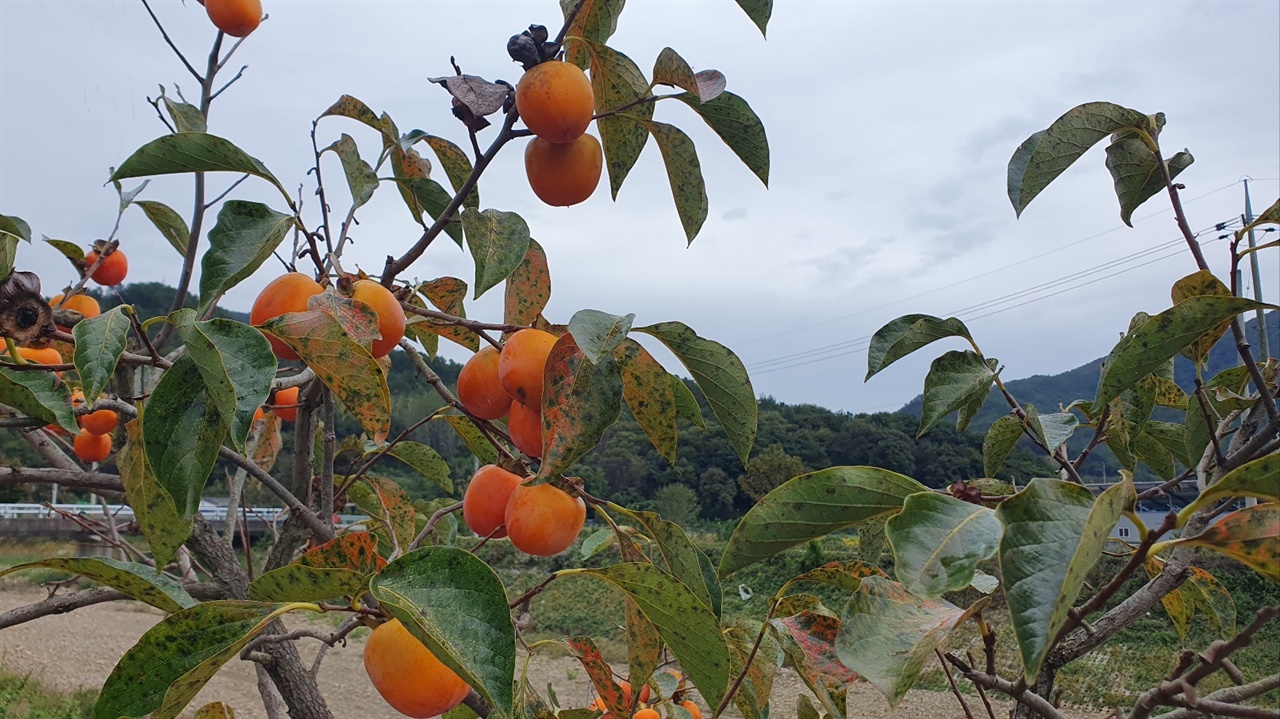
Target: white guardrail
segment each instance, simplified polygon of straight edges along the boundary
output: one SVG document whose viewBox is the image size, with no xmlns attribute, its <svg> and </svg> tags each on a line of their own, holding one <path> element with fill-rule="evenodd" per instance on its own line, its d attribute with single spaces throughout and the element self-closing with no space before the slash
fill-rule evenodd
<svg viewBox="0 0 1280 719">
<path fill-rule="evenodd" d="M 91 517 L 104 517 L 104 512 L 109 512 L 117 519 L 132 520 L 134 516 L 133 509 L 127 505 L 112 505 L 84 504 L 55 504 L 51 507 L 64 512 Z M 0 519 L 33 519 L 58 517 L 60 513 L 43 504 L 27 503 L 0 504 Z M 282 519 L 287 510 L 279 507 L 251 507 L 246 510 L 250 520 L 256 520 L 274 524 Z M 227 518 L 227 510 L 226 506 L 202 505 L 198 511 L 207 520 L 223 523 Z M 367 519 L 366 515 L 348 514 L 336 515 L 340 527 L 360 522 Z"/>
</svg>

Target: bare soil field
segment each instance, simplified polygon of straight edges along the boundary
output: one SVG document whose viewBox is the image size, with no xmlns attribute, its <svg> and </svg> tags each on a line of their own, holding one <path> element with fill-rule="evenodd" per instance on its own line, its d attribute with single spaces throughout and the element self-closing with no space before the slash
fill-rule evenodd
<svg viewBox="0 0 1280 719">
<path fill-rule="evenodd" d="M 12 671 L 33 675 L 58 690 L 100 687 L 124 652 L 163 615 L 158 611 L 135 602 L 118 602 L 87 607 L 65 615 L 52 616 L 0 631 L 0 664 Z M 362 664 L 363 636 L 355 636 L 345 648 L 338 646 L 328 652 L 319 675 L 331 708 L 338 719 L 400 719 L 400 715 L 383 702 L 367 680 Z M 849 688 L 850 719 L 962 719 L 964 714 L 951 694 L 913 690 L 896 710 L 891 710 L 882 696 L 870 685 L 862 682 Z M 257 691 L 255 673 L 250 663 L 233 659 L 202 691 L 192 707 L 215 701 L 227 702 L 241 719 L 266 719 Z M 540 688 L 552 684 L 563 705 L 584 707 L 593 695 L 581 666 L 571 658 L 534 657 L 530 667 L 531 684 Z M 794 718 L 796 696 L 806 690 L 796 674 L 784 669 L 775 683 L 773 716 L 782 719 Z M 25 585 L 0 586 L 0 612 L 41 600 L 46 595 L 42 588 Z M 314 658 L 320 643 L 304 639 L 298 648 L 307 662 Z M 292 627 L 324 621 L 288 615 L 284 621 Z M 1090 719 L 1103 716 L 1101 712 L 1067 711 L 1071 719 Z M 1007 716 L 1006 704 L 996 708 L 998 716 Z M 973 696 L 975 712 L 982 709 Z"/>
</svg>

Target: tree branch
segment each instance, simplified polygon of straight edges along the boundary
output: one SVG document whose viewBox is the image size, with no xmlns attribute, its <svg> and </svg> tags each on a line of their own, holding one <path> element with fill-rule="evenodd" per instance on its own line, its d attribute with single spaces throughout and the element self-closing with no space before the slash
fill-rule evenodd
<svg viewBox="0 0 1280 719">
<path fill-rule="evenodd" d="M 1065 719 L 1065 715 L 1060 712 L 1046 699 L 1036 694 L 1020 683 L 1016 685 L 998 676 L 977 671 L 952 654 L 946 654 L 945 658 L 973 683 L 986 689 L 991 689 L 1006 695 L 1048 719 Z"/>
<path fill-rule="evenodd" d="M 1209 694 L 1200 700 L 1202 705 L 1205 701 L 1226 704 L 1238 704 L 1243 701 L 1276 689 L 1280 687 L 1280 674 L 1276 674 L 1269 677 L 1244 685 L 1222 689 Z M 1159 715 L 1154 719 L 1201 719 L 1211 715 L 1204 712 L 1187 708 Z"/>
</svg>

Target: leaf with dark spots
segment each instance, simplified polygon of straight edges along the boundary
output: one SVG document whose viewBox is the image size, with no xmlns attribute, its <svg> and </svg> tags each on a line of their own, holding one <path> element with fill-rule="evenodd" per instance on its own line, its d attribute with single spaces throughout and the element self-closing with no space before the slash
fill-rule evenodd
<svg viewBox="0 0 1280 719">
<path fill-rule="evenodd" d="M 618 363 L 610 354 L 597 364 L 592 364 L 575 342 L 573 335 L 567 334 L 559 338 L 549 354 L 544 372 L 544 388 L 542 402 L 543 459 L 538 475 L 538 481 L 545 481 L 565 471 L 598 444 L 606 431 L 619 418 L 622 401 L 622 386 Z"/>
<path fill-rule="evenodd" d="M 525 256 L 506 280 L 504 303 L 504 322 L 508 324 L 528 326 L 534 323 L 549 301 L 551 294 L 551 280 L 545 250 L 531 237 Z"/>
</svg>

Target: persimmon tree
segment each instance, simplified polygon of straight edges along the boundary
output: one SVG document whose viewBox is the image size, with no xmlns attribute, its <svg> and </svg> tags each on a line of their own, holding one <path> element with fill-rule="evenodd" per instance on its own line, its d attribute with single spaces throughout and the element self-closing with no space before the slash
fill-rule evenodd
<svg viewBox="0 0 1280 719">
<path fill-rule="evenodd" d="M 0 614 L 0 628 L 106 601 L 135 598 L 168 613 L 123 656 L 101 691 L 94 717 L 176 717 L 220 667 L 237 658 L 254 663 L 268 715 L 331 717 L 313 668 L 302 663 L 296 641 L 337 645 L 358 626 L 373 626 L 379 639 L 365 661 L 380 692 L 412 692 L 426 683 L 381 676 L 390 656 L 471 688 L 452 697 L 408 697 L 402 711 L 457 712 L 510 717 L 699 717 L 694 692 L 717 717 L 731 707 L 750 719 L 766 716 L 778 667 L 794 667 L 818 701 L 800 700 L 800 717 L 846 717 L 845 686 L 863 676 L 896 704 L 933 657 L 978 687 L 1013 699 L 1021 716 L 1056 717 L 1054 675 L 1160 604 L 1183 625 L 1198 611 L 1222 628 L 1223 640 L 1176 661 L 1168 680 L 1142 695 L 1126 714 L 1139 719 L 1166 705 L 1175 712 L 1258 716 L 1246 701 L 1280 685 L 1280 677 L 1241 677 L 1228 658 L 1280 609 L 1266 608 L 1236 632 L 1232 597 L 1194 561 L 1202 547 L 1235 558 L 1276 582 L 1280 519 L 1275 360 L 1259 364 L 1245 339 L 1238 316 L 1263 306 L 1213 277 L 1185 218 L 1174 178 L 1192 163 L 1189 152 L 1164 160 L 1158 140 L 1165 120 L 1102 102 L 1077 107 L 1019 147 L 1009 167 L 1009 194 L 1018 213 L 1066 167 L 1104 138 L 1123 218 L 1156 193 L 1167 193 L 1200 271 L 1174 283 L 1170 310 L 1136 317 L 1103 366 L 1097 395 L 1047 413 L 1019 403 L 961 321 L 909 314 L 884 326 L 871 342 L 868 376 L 935 341 L 956 338 L 969 347 L 940 355 L 926 376 L 921 434 L 954 413 L 962 429 L 995 387 L 1012 409 L 987 432 L 983 459 L 991 476 L 1023 436 L 1053 459 L 1062 472 L 1018 488 L 980 477 L 937 493 L 906 476 L 875 467 L 833 467 L 797 477 L 765 493 L 736 528 L 717 568 L 675 522 L 591 495 L 572 471 L 627 406 L 663 458 L 675 462 L 681 424 L 704 422 L 696 397 L 637 340 L 661 343 L 685 366 L 745 466 L 754 445 L 758 408 L 747 372 L 732 351 L 676 321 L 633 327 L 633 318 L 582 308 L 561 325 L 543 315 L 551 292 L 549 257 L 518 213 L 483 206 L 480 180 L 499 151 L 528 137 L 527 177 L 539 198 L 556 205 L 577 203 L 604 171 L 614 198 L 651 136 L 660 150 L 685 238 L 692 243 L 708 214 L 701 168 L 690 137 L 658 114 L 704 121 L 763 183 L 768 181 L 769 149 L 762 122 L 716 70 L 695 71 L 671 48 L 661 51 L 650 74 L 609 43 L 621 17 L 623 0 L 562 0 L 558 32 L 536 24 L 511 38 L 506 51 L 531 74 L 588 79 L 591 102 L 580 124 L 539 106 L 537 123 L 522 123 L 520 86 L 464 74 L 458 65 L 436 79 L 461 126 L 404 132 L 391 117 L 346 94 L 319 114 L 311 129 L 313 203 L 292 195 L 264 163 L 208 127 L 209 108 L 241 75 L 225 71 L 237 47 L 219 30 L 202 70 L 187 59 L 145 0 L 140 2 L 201 93 L 194 103 L 162 93 L 151 102 L 169 132 L 136 150 L 111 172 L 121 214 L 140 209 L 184 262 L 172 312 L 143 319 L 127 304 L 100 314 L 76 298 L 92 278 L 116 279 L 119 225 L 88 253 L 76 243 L 49 241 L 72 261 L 79 277 L 52 304 L 41 296 L 41 277 L 15 269 L 16 251 L 33 233 L 17 216 L 0 216 L 0 326 L 10 350 L 0 372 L 3 425 L 22 434 L 49 466 L 7 468 L 0 484 L 58 484 L 130 504 L 150 552 L 135 549 L 110 519 L 92 526 L 123 558 L 53 558 L 13 568 L 55 567 L 103 584 Z M 542 589 L 568 575 L 596 578 L 624 595 L 629 675 L 619 679 L 589 636 L 528 642 L 523 635 Z M 826 565 L 787 581 L 757 620 L 723 616 L 720 582 L 742 568 L 826 533 L 856 528 L 864 561 Z M 588 513 L 611 531 L 621 562 L 558 570 L 516 597 L 474 550 L 500 536 L 536 554 L 562 550 Z M 234 518 L 221 532 L 196 510 L 216 465 L 226 466 L 233 519 L 248 481 L 259 483 L 287 508 L 287 518 L 266 556 L 236 555 Z M 361 208 L 385 185 L 394 186 L 409 214 L 405 239 L 375 279 L 342 266 Z M 397 343 L 446 406 L 393 435 L 385 351 Z M 599 698 L 589 707 L 561 707 L 526 681 L 528 660 L 551 647 L 578 657 Z M 1168 481 L 1139 495 L 1128 477 L 1097 495 L 1080 482 L 1079 468 L 1103 442 L 1132 470 L 1141 461 Z M 288 269 L 245 324 L 213 316 L 221 297 L 278 253 Z M 435 450 L 408 437 L 430 421 L 449 424 L 484 467 L 466 489 Z M 1179 353 L 1197 363 L 1229 331 L 1243 362 L 1185 392 L 1172 382 L 1171 363 Z M 407 281 L 404 276 L 441 235 L 472 254 L 475 277 Z M 1115 577 L 1085 597 L 1084 579 L 1124 515 L 1141 534 Z M 1201 498 L 1157 527 L 1143 526 L 1135 504 L 1184 482 L 1196 482 Z M 425 361 L 443 338 L 477 353 L 455 395 Z M 151 177 L 191 176 L 195 205 L 190 217 L 141 196 Z M 378 470 L 393 460 L 421 474 L 454 499 L 418 504 Z M 995 612 L 1013 626 L 1023 671 L 1010 677 L 996 671 Z M 982 660 L 943 651 L 952 629 L 974 622 L 985 640 Z M 287 630 L 278 619 L 294 612 L 341 614 L 334 631 Z M 504 283 L 502 318 L 468 318 L 465 304 Z M 244 2 L 207 0 L 215 23 L 235 9 L 228 32 L 251 34 Z M 72 459 L 84 433 L 110 438 L 106 461 Z M 279 190 L 276 206 L 230 198 L 246 180 Z M 290 476 L 273 475 L 285 420 L 294 423 Z M 358 527 L 335 527 L 332 513 L 350 499 L 368 516 Z M 998 611 L 987 598 L 960 607 L 947 598 L 968 587 L 1005 596 Z M 763 34 L 771 12 L 769 0 L 737 0 Z M 350 193 L 334 192 L 321 169 L 332 151 Z M 1237 685 L 1201 696 L 1198 682 L 1221 670 Z M 84 419 L 114 411 L 121 426 L 93 434 Z M 1086 429 L 1094 434 L 1084 453 L 1068 456 L 1066 438 Z M 805 586 L 833 587 L 844 603 L 832 610 Z M 340 410 L 360 424 L 359 437 L 337 436 Z M 378 142 L 377 157 L 364 157 L 348 130 Z M 197 258 L 201 263 L 197 307 L 185 309 Z M 1156 406 L 1184 413 L 1181 424 L 1151 418 Z M 1139 571 L 1152 578 L 1127 597 L 1120 590 Z M 1246 255 L 1240 232 L 1231 246 L 1232 267 Z M 461 539 L 458 512 L 479 537 Z M 1280 222 L 1280 203 L 1256 222 Z"/>
</svg>

